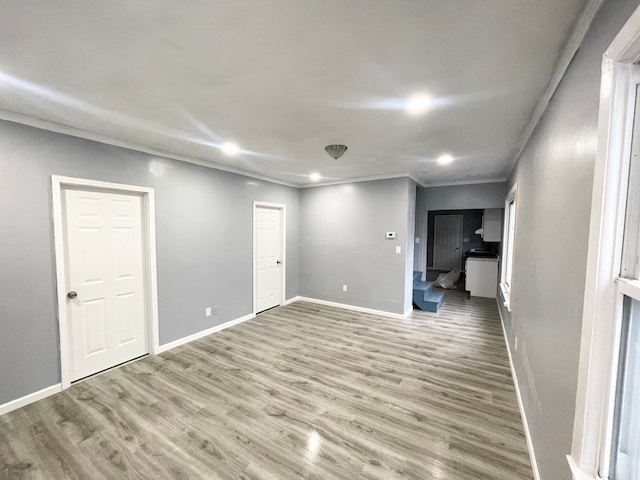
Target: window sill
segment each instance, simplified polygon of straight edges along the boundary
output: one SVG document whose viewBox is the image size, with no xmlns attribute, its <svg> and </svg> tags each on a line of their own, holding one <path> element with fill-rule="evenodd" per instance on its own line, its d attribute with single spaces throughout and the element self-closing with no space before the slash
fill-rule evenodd
<svg viewBox="0 0 640 480">
<path fill-rule="evenodd" d="M 510 301 L 510 291 L 509 286 L 503 283 L 500 283 L 500 288 L 502 293 L 503 299 L 503 303 L 506 307 L 509 312 L 511 312 Z"/>
<path fill-rule="evenodd" d="M 578 466 L 570 455 L 566 456 L 572 474 L 573 480 L 601 480 L 600 476 L 590 474 L 586 472 Z"/>
</svg>

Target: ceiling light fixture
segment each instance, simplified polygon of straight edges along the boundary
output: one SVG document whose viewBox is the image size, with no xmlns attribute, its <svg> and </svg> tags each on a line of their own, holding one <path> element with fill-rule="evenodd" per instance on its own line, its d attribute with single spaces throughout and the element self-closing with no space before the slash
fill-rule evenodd
<svg viewBox="0 0 640 480">
<path fill-rule="evenodd" d="M 320 180 L 321 177 L 319 173 L 315 172 L 312 172 L 309 177 L 311 181 L 315 182 Z"/>
<path fill-rule="evenodd" d="M 336 160 L 342 156 L 346 151 L 348 147 L 344 145 L 334 144 L 336 145 L 328 145 L 325 147 L 325 151 L 333 158 Z"/>
<path fill-rule="evenodd" d="M 406 113 L 412 116 L 416 116 L 421 115 L 425 113 L 431 108 L 432 102 L 431 97 L 425 94 L 421 94 L 410 97 L 405 106 Z"/>
<path fill-rule="evenodd" d="M 228 143 L 223 144 L 221 148 L 223 152 L 224 153 L 229 156 L 235 156 L 239 152 L 239 148 L 236 144 L 231 142 L 226 142 Z"/>
<path fill-rule="evenodd" d="M 442 154 L 437 160 L 438 164 L 443 165 L 448 165 L 452 163 L 453 161 L 453 157 L 449 154 Z"/>
</svg>

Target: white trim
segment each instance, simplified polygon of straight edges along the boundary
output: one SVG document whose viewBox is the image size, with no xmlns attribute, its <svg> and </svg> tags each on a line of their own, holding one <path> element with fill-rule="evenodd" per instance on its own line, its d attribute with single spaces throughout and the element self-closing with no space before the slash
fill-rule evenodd
<svg viewBox="0 0 640 480">
<path fill-rule="evenodd" d="M 599 480 L 602 478 L 597 475 L 593 475 L 586 472 L 578 467 L 578 466 L 570 455 L 566 456 L 572 474 L 573 480 Z"/>
<path fill-rule="evenodd" d="M 598 143 L 595 162 L 581 335 L 580 351 L 572 445 L 570 461 L 582 477 L 589 478 L 601 471 L 608 471 L 617 361 L 620 344 L 620 332 L 622 297 L 614 280 L 619 276 L 626 195 L 627 175 L 631 144 L 631 134 L 635 96 L 634 83 L 640 80 L 639 69 L 632 64 L 640 55 L 640 7 L 630 17 L 605 53 L 602 66 L 598 127 Z"/>
<path fill-rule="evenodd" d="M 622 278 L 618 278 L 616 281 L 618 287 L 618 291 L 622 294 L 633 298 L 633 299 L 640 300 L 640 280 Z"/>
<path fill-rule="evenodd" d="M 454 181 L 450 182 L 434 183 L 429 183 L 423 182 L 421 185 L 426 188 L 437 187 L 453 186 L 468 185 L 480 184 L 497 183 L 505 183 L 508 179 L 508 177 L 501 177 L 497 178 L 476 180 Z"/>
<path fill-rule="evenodd" d="M 393 179 L 402 178 L 408 178 L 414 181 L 421 186 L 425 186 L 424 183 L 416 179 L 416 176 L 408 172 L 393 174 L 386 174 L 344 179 L 315 182 L 311 184 L 303 184 L 298 187 L 301 188 L 311 188 L 337 185 L 355 183 L 372 181 Z"/>
<path fill-rule="evenodd" d="M 302 301 L 307 302 L 349 310 L 376 315 L 384 316 L 399 319 L 406 319 L 406 315 L 391 312 L 373 309 L 347 304 L 340 303 L 308 297 L 298 296 L 296 301 Z"/>
<path fill-rule="evenodd" d="M 540 475 L 531 434 L 529 428 L 528 422 L 524 405 L 522 398 L 517 375 L 512 356 L 507 334 L 504 320 L 499 303 L 497 304 L 502 329 L 507 351 L 518 404 L 521 416 L 522 423 L 530 458 L 530 462 L 533 470 L 534 480 L 540 480 Z"/>
<path fill-rule="evenodd" d="M 68 289 L 66 283 L 66 267 L 62 197 L 62 189 L 69 186 L 83 188 L 124 192 L 130 194 L 140 194 L 142 198 L 142 217 L 144 241 L 145 284 L 147 304 L 148 339 L 149 353 L 153 354 L 157 353 L 159 342 L 157 279 L 155 215 L 155 201 L 153 188 L 62 176 L 51 175 L 52 189 L 55 257 L 60 349 L 60 368 L 62 389 L 67 389 L 71 385 L 68 319 L 66 294 Z"/>
<path fill-rule="evenodd" d="M 293 303 L 300 300 L 302 298 L 298 296 L 296 296 L 284 301 L 286 302 L 284 302 L 282 305 L 283 306 L 285 306 Z"/>
<path fill-rule="evenodd" d="M 601 7 L 603 0 L 590 0 L 581 12 L 573 30 L 562 51 L 552 76 L 544 92 L 540 98 L 526 127 L 520 139 L 520 146 L 516 154 L 513 158 L 509 170 L 510 175 L 519 158 L 520 158 L 548 105 L 566 72 L 571 62 L 581 45 L 590 27 L 593 20 Z"/>
<path fill-rule="evenodd" d="M 258 201 L 254 201 L 252 214 L 253 216 L 253 237 L 252 260 L 253 294 L 253 315 L 257 314 L 257 277 L 256 273 L 257 235 L 257 216 L 256 214 L 257 208 L 263 207 L 281 210 L 280 211 L 281 216 L 280 229 L 281 243 L 280 247 L 281 251 L 281 262 L 279 270 L 280 274 L 280 290 L 279 307 L 285 303 L 286 295 L 286 277 L 287 261 L 286 254 L 287 250 L 286 239 L 287 234 L 286 221 L 286 205 L 282 204 Z"/>
<path fill-rule="evenodd" d="M 161 353 L 172 349 L 199 339 L 212 334 L 226 329 L 252 319 L 256 317 L 256 314 L 251 313 L 244 316 L 207 329 L 185 337 L 159 346 L 157 353 Z"/>
<path fill-rule="evenodd" d="M 89 140 L 104 144 L 111 145 L 153 155 L 194 164 L 205 167 L 228 172 L 260 180 L 300 189 L 301 186 L 285 181 L 220 164 L 214 162 L 176 153 L 129 141 L 56 123 L 5 110 L 0 110 L 0 119 L 44 130 Z"/>
<path fill-rule="evenodd" d="M 27 395 L 0 405 L 0 416 L 8 413 L 22 407 L 60 392 L 62 391 L 62 385 L 59 383 Z"/>
</svg>

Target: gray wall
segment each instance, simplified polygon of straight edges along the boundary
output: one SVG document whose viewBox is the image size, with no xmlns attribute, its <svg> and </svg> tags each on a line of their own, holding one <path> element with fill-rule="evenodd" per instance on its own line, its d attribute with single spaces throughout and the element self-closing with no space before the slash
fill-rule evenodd
<svg viewBox="0 0 640 480">
<path fill-rule="evenodd" d="M 305 189 L 301 191 L 300 205 L 304 214 L 300 220 L 300 295 L 320 299 L 396 313 L 404 313 L 406 276 L 405 271 L 408 235 L 410 188 L 413 182 L 406 178 L 354 183 Z M 393 241 L 385 239 L 386 231 L 395 231 L 397 236 Z M 395 254 L 395 246 L 402 246 L 402 254 Z M 342 292 L 342 284 L 348 284 L 348 292 Z"/>
<path fill-rule="evenodd" d="M 494 183 L 476 184 L 454 186 L 432 187 L 418 188 L 416 201 L 415 234 L 419 239 L 420 243 L 416 245 L 414 256 L 414 271 L 424 271 L 427 264 L 427 251 L 428 233 L 427 216 L 429 211 L 438 210 L 460 210 L 471 209 L 504 208 L 505 196 L 507 192 L 505 182 L 498 182 Z"/>
<path fill-rule="evenodd" d="M 203 167 L 0 121 L 0 194 L 2 198 L 0 205 L 0 264 L 3 268 L 0 295 L 0 382 L 0 404 L 60 382 L 59 349 L 52 219 L 51 174 L 70 176 L 153 187 L 156 194 L 157 260 L 159 297 L 160 344 L 166 343 L 242 316 L 252 312 L 252 209 L 254 200 L 287 204 L 287 299 L 298 294 L 298 255 L 299 190 Z M 219 315 L 204 317 L 205 306 L 218 306 Z"/>
<path fill-rule="evenodd" d="M 571 478 L 565 457 L 570 452 L 577 378 L 590 211 L 597 132 L 597 122 L 602 54 L 639 2 L 635 0 L 616 0 L 605 2 L 520 159 L 509 180 L 509 184 L 518 183 L 518 197 L 514 276 L 512 291 L 512 315 L 502 309 L 542 480 L 563 480 Z M 515 351 L 516 336 L 519 350 Z"/>
<path fill-rule="evenodd" d="M 405 280 L 404 313 L 411 311 L 413 307 L 413 270 L 415 245 L 414 241 L 415 233 L 416 189 L 417 191 L 417 185 L 412 179 L 407 182 L 408 193 L 407 191 L 407 232 L 405 252 Z"/>
</svg>

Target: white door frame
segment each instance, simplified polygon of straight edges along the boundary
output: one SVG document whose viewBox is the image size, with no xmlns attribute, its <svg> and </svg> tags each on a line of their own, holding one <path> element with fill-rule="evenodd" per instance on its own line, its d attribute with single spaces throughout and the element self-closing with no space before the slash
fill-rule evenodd
<svg viewBox="0 0 640 480">
<path fill-rule="evenodd" d="M 277 209 L 281 210 L 280 235 L 280 257 L 282 262 L 279 271 L 279 292 L 280 296 L 279 301 L 281 306 L 285 303 L 286 293 L 286 268 L 287 264 L 286 259 L 286 205 L 259 201 L 253 201 L 253 255 L 252 266 L 253 270 L 252 274 L 253 278 L 253 314 L 257 314 L 257 278 L 256 274 L 257 236 L 257 208 L 262 207 Z"/>
<path fill-rule="evenodd" d="M 136 186 L 62 176 L 52 175 L 52 187 L 54 232 L 57 290 L 60 348 L 60 368 L 62 389 L 70 388 L 71 382 L 70 364 L 71 360 L 69 336 L 69 315 L 66 296 L 68 289 L 66 275 L 65 235 L 63 218 L 62 189 L 66 187 L 140 195 L 142 199 L 142 221 L 144 276 L 146 305 L 148 343 L 151 355 L 157 353 L 159 348 L 158 307 L 156 258 L 155 208 L 154 193 L 153 188 Z"/>
</svg>

